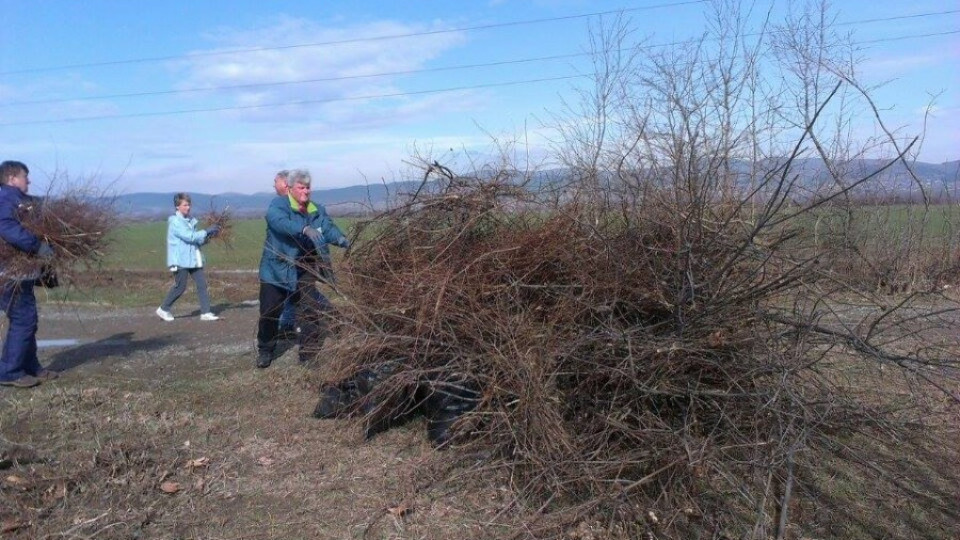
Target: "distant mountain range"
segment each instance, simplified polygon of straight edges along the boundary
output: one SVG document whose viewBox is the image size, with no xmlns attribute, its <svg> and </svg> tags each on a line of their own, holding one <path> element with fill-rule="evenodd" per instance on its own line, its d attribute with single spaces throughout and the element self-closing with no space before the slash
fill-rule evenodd
<svg viewBox="0 0 960 540">
<path fill-rule="evenodd" d="M 324 205 L 332 215 L 345 215 L 362 213 L 384 208 L 386 202 L 404 190 L 415 189 L 417 182 L 395 182 L 397 183 L 347 187 L 312 191 L 311 199 Z M 257 217 L 263 215 L 270 202 L 276 195 L 272 192 L 261 192 L 252 194 L 228 193 L 217 194 L 190 193 L 194 215 L 201 215 L 211 210 L 223 211 L 227 209 L 236 217 Z M 115 198 L 114 209 L 122 216 L 135 219 L 153 219 L 172 214 L 173 210 L 173 192 L 165 193 L 151 193 L 145 192 L 120 195 Z"/>
<path fill-rule="evenodd" d="M 399 194 L 413 192 L 420 182 L 410 181 L 313 190 L 312 199 L 325 205 L 332 215 L 359 214 L 382 209 Z M 260 217 L 276 194 L 263 192 L 251 194 L 230 193 L 212 194 L 191 193 L 194 214 L 201 215 L 208 211 L 229 209 L 235 217 Z M 920 179 L 928 196 L 940 199 L 960 200 L 960 160 L 937 164 L 918 162 L 911 166 Z M 173 192 L 167 193 L 135 193 L 116 196 L 114 208 L 120 215 L 130 219 L 155 219 L 171 214 L 173 210 Z M 917 198 L 919 191 L 916 183 L 901 162 L 890 167 L 871 181 L 868 189 L 871 194 L 893 195 L 905 200 Z M 793 170 L 802 177 L 802 183 L 811 187 L 831 181 L 820 159 L 804 159 L 795 162 Z M 537 172 L 529 186 L 534 190 L 561 183 L 567 175 L 562 168 Z M 887 162 L 878 160 L 856 160 L 846 164 L 846 170 L 857 176 L 872 173 Z M 744 162 L 735 167 L 741 171 L 749 170 L 749 163 Z"/>
</svg>

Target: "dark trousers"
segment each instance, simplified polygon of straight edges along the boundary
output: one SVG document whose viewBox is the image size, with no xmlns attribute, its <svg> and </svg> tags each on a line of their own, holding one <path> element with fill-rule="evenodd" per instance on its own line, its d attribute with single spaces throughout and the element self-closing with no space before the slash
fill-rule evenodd
<svg viewBox="0 0 960 540">
<path fill-rule="evenodd" d="M 174 274 L 175 282 L 167 294 L 161 306 L 164 311 L 170 311 L 173 304 L 186 290 L 188 276 L 192 276 L 196 286 L 201 313 L 209 313 L 211 309 L 204 272 L 202 267 L 200 268 L 179 268 Z"/>
<path fill-rule="evenodd" d="M 279 327 L 281 331 L 289 331 L 294 330 L 296 326 L 295 309 L 294 303 L 288 298 L 284 303 L 282 311 L 279 317 Z"/>
<path fill-rule="evenodd" d="M 5 311 L 9 324 L 0 358 L 0 381 L 12 381 L 27 375 L 36 375 L 41 369 L 37 354 L 36 334 L 38 327 L 38 314 L 33 281 L 10 282 L 0 286 L 0 309 Z"/>
<path fill-rule="evenodd" d="M 283 310 L 285 302 L 289 301 L 295 306 L 297 322 L 301 329 L 298 339 L 301 356 L 318 353 L 322 346 L 326 331 L 325 315 L 332 307 L 328 300 L 316 289 L 313 276 L 305 275 L 298 281 L 296 291 L 291 291 L 270 283 L 260 282 L 259 301 L 260 316 L 258 321 L 257 344 L 258 351 L 273 353 L 276 347 L 279 328 L 278 321 Z"/>
</svg>

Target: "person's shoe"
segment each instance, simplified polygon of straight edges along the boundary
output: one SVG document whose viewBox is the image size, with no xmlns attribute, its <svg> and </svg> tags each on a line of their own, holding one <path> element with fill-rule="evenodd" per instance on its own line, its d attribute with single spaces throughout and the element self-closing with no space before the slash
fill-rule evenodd
<svg viewBox="0 0 960 540">
<path fill-rule="evenodd" d="M 30 388 L 41 384 L 41 380 L 34 376 L 30 375 L 25 375 L 17 379 L 10 381 L 0 381 L 0 385 L 6 386 L 10 386 L 18 388 Z"/>
<path fill-rule="evenodd" d="M 45 368 L 40 370 L 40 371 L 34 376 L 42 382 L 46 382 L 51 381 L 59 377 L 59 372 Z"/>
<path fill-rule="evenodd" d="M 158 307 L 156 311 L 156 315 L 165 321 L 169 322 L 174 320 L 174 316 L 169 312 L 162 309 L 162 307 Z"/>
<path fill-rule="evenodd" d="M 256 368 L 265 368 L 270 367 L 274 358 L 274 353 L 271 351 L 260 350 L 258 353 L 256 364 Z"/>
<path fill-rule="evenodd" d="M 216 321 L 220 319 L 218 316 L 211 312 L 207 312 L 200 315 L 200 320 L 205 321 Z"/>
</svg>

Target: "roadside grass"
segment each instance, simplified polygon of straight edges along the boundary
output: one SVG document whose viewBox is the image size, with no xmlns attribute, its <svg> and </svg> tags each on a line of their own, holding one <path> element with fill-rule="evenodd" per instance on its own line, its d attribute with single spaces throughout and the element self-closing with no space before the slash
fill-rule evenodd
<svg viewBox="0 0 960 540">
<path fill-rule="evenodd" d="M 9 395 L 2 417 L 4 443 L 16 440 L 19 446 L 0 445 L 5 456 L 19 451 L 20 458 L 7 463 L 0 489 L 0 531 L 4 538 L 200 538 L 207 539 L 256 538 L 310 539 L 315 538 L 499 538 L 512 529 L 482 522 L 498 513 L 503 494 L 489 485 L 435 483 L 429 472 L 446 458 L 431 449 L 419 424 L 397 428 L 365 444 L 358 425 L 349 421 L 319 421 L 304 413 L 315 403 L 316 373 L 295 365 L 259 372 L 236 364 L 231 347 L 211 346 L 205 351 L 191 350 L 189 355 L 162 353 L 163 369 L 152 376 L 124 378 L 103 374 L 64 378 L 55 385 L 44 385 L 29 394 Z M 190 376 L 197 356 L 206 358 L 202 376 Z"/>
</svg>

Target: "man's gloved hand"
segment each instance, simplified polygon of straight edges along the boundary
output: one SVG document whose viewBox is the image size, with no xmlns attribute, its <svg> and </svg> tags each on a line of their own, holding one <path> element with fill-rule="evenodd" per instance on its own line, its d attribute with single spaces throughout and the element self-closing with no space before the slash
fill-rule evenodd
<svg viewBox="0 0 960 540">
<path fill-rule="evenodd" d="M 319 244 L 323 242 L 322 234 L 318 230 L 308 226 L 303 229 L 302 233 L 315 244 Z"/>
<path fill-rule="evenodd" d="M 339 241 L 337 242 L 337 246 L 344 249 L 349 249 L 350 245 L 350 244 L 349 240 L 345 237 L 341 237 Z"/>
<path fill-rule="evenodd" d="M 49 260 L 53 258 L 55 254 L 53 248 L 46 242 L 42 242 L 36 254 L 39 259 Z"/>
<path fill-rule="evenodd" d="M 212 238 L 216 237 L 221 231 L 221 226 L 214 224 L 206 229 L 207 237 Z"/>
</svg>

